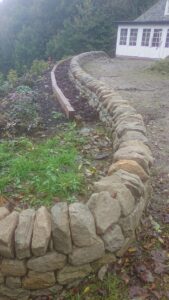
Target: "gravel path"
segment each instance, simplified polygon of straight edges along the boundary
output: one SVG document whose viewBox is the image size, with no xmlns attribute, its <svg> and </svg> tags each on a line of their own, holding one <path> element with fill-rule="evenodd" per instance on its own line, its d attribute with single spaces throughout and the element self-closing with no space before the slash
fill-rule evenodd
<svg viewBox="0 0 169 300">
<path fill-rule="evenodd" d="M 112 59 L 103 57 L 103 58 L 93 60 L 89 63 L 84 65 L 84 69 L 90 74 L 106 83 L 110 87 L 112 87 L 116 90 L 136 108 L 138 112 L 142 114 L 147 128 L 147 132 L 151 149 L 155 158 L 155 163 L 152 170 L 154 191 L 154 205 L 159 204 L 169 204 L 169 77 L 162 75 L 152 73 L 147 69 L 155 62 L 146 60 L 126 59 L 117 59 L 119 58 Z"/>
</svg>

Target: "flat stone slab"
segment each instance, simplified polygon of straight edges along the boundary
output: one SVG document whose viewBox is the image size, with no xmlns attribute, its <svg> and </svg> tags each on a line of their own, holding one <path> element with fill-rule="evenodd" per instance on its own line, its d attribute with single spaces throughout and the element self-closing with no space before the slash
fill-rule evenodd
<svg viewBox="0 0 169 300">
<path fill-rule="evenodd" d="M 13 258 L 14 256 L 14 233 L 17 226 L 19 217 L 19 213 L 14 211 L 15 212 L 13 212 L 0 221 L 0 255 L 4 256 L 2 257 Z"/>
<path fill-rule="evenodd" d="M 32 245 L 32 251 L 35 256 L 41 256 L 45 255 L 49 244 L 49 242 L 51 235 L 51 217 L 48 211 L 45 207 L 42 207 L 37 210 L 35 219 L 33 232 Z"/>
<path fill-rule="evenodd" d="M 25 261 L 10 259 L 3 259 L 2 262 L 1 267 L 1 271 L 4 276 L 10 276 L 17 277 L 24 276 L 26 274 L 27 270 L 26 266 Z"/>
<path fill-rule="evenodd" d="M 28 274 L 22 281 L 23 288 L 27 289 L 25 290 L 29 290 L 44 289 L 52 286 L 56 284 L 55 276 L 54 272 L 38 273 L 39 272 L 30 271 Z"/>
<path fill-rule="evenodd" d="M 95 240 L 97 240 L 94 218 L 91 213 L 87 205 L 80 203 L 75 203 L 71 205 L 70 204 L 69 209 L 70 221 L 72 237 L 73 241 L 76 246 L 81 247 L 89 246 L 95 243 Z"/>
<path fill-rule="evenodd" d="M 115 252 L 121 248 L 123 246 L 125 239 L 121 229 L 119 225 L 115 225 L 115 226 L 109 229 L 108 230 L 102 237 L 105 243 L 105 249 L 111 252 Z"/>
<path fill-rule="evenodd" d="M 6 216 L 10 214 L 9 210 L 5 207 L 0 207 L 0 220 L 4 219 Z"/>
<path fill-rule="evenodd" d="M 33 209 L 29 209 L 22 211 L 19 216 L 19 223 L 15 232 L 15 246 L 16 254 L 17 258 L 21 259 L 25 258 L 29 258 L 31 255 L 31 241 L 33 232 L 33 228 L 35 215 L 35 210 Z"/>
<path fill-rule="evenodd" d="M 87 265 L 84 265 L 76 267 L 68 265 L 60 271 L 57 274 L 57 281 L 62 285 L 68 284 L 72 282 L 77 280 L 82 279 L 88 275 L 92 272 L 92 269 L 90 265 L 89 264 L 85 264 Z"/>
<path fill-rule="evenodd" d="M 107 229 L 114 224 L 117 223 L 120 217 L 121 213 L 121 209 L 119 204 L 117 200 L 111 196 L 109 192 L 104 191 L 102 192 L 93 194 L 87 203 L 88 206 L 94 216 L 95 221 L 96 225 L 96 229 L 98 234 L 104 234 Z"/>
<path fill-rule="evenodd" d="M 72 244 L 70 228 L 69 214 L 68 207 L 67 203 L 58 203 L 51 209 L 52 221 L 52 234 L 54 245 L 55 250 L 65 254 L 68 254 L 72 252 Z"/>
<path fill-rule="evenodd" d="M 43 273 L 51 271 L 53 271 L 61 269 L 65 266 L 66 262 L 66 256 L 62 254 L 55 252 L 50 252 L 52 253 L 48 253 L 44 256 L 40 257 L 32 258 L 28 261 L 27 266 L 30 270 L 32 270 L 36 272 Z"/>
</svg>

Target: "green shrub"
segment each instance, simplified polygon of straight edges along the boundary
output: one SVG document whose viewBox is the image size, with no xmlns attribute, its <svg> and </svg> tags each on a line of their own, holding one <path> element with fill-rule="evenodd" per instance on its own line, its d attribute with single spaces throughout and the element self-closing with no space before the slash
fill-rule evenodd
<svg viewBox="0 0 169 300">
<path fill-rule="evenodd" d="M 169 76 L 169 58 L 167 57 L 166 59 L 158 61 L 154 64 L 151 66 L 150 70 L 153 71 L 166 75 L 164 74 L 168 74 Z"/>
<path fill-rule="evenodd" d="M 18 77 L 17 72 L 13 69 L 11 69 L 8 74 L 7 77 L 8 82 L 13 86 L 11 87 L 15 87 L 17 83 L 18 79 Z"/>
<path fill-rule="evenodd" d="M 0 71 L 0 88 L 4 83 L 4 77 L 2 73 Z"/>
<path fill-rule="evenodd" d="M 45 70 L 47 70 L 49 66 L 47 61 L 46 63 L 44 60 L 34 60 L 30 70 L 31 74 L 38 76 L 42 75 L 43 74 Z"/>
<path fill-rule="evenodd" d="M 20 94 L 32 94 L 33 91 L 32 90 L 30 87 L 25 85 L 20 85 L 22 86 L 18 86 L 16 89 L 16 92 Z"/>
<path fill-rule="evenodd" d="M 8 81 L 3 81 L 5 82 L 1 85 L 0 86 L 0 96 L 3 97 L 4 96 L 10 91 L 11 87 L 11 86 Z"/>
</svg>

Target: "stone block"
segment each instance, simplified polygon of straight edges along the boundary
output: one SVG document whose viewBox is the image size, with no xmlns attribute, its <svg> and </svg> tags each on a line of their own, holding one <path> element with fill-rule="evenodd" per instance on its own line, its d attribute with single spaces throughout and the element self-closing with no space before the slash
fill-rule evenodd
<svg viewBox="0 0 169 300">
<path fill-rule="evenodd" d="M 28 299 L 30 295 L 30 291 L 26 291 L 26 290 L 19 288 L 18 290 L 17 288 L 13 289 L 7 287 L 3 285 L 0 285 L 0 291 L 1 295 L 8 297 L 9 297 L 10 300 L 14 299 L 14 300 L 18 299 L 16 300 L 24 300 Z"/>
<path fill-rule="evenodd" d="M 105 253 L 104 245 L 103 241 L 99 238 L 98 237 L 96 241 L 95 239 L 95 243 L 90 246 L 87 247 L 79 248 L 74 247 L 73 250 L 72 254 L 69 255 L 69 260 L 70 264 L 77 266 L 77 265 L 81 265 L 89 263 L 94 261 L 102 257 Z"/>
<path fill-rule="evenodd" d="M 51 209 L 52 219 L 52 234 L 54 245 L 55 250 L 65 254 L 67 254 L 71 253 L 72 249 L 72 245 L 70 229 L 70 225 L 69 216 L 68 207 L 67 203 L 58 203 Z"/>
<path fill-rule="evenodd" d="M 102 267 L 105 265 L 107 265 L 115 263 L 117 261 L 116 256 L 112 253 L 107 252 L 106 254 L 105 252 L 105 255 L 96 261 L 92 262 L 91 265 L 91 266 L 95 273 L 96 272 Z"/>
<path fill-rule="evenodd" d="M 58 270 L 64 267 L 66 263 L 66 256 L 62 254 L 55 252 L 50 252 L 52 253 L 47 253 L 47 254 L 41 257 L 37 257 L 29 259 L 27 265 L 28 268 L 33 271 L 41 273 Z"/>
<path fill-rule="evenodd" d="M 111 228 L 108 229 L 106 233 L 102 236 L 102 238 L 105 244 L 105 249 L 113 253 L 120 249 L 122 246 L 125 240 L 124 236 L 123 235 L 122 231 L 119 225 L 116 225 Z"/>
<path fill-rule="evenodd" d="M 112 175 L 117 171 L 121 169 L 129 173 L 132 173 L 140 177 L 140 179 L 144 182 L 146 182 L 148 180 L 149 176 L 144 170 L 136 161 L 132 160 L 118 160 L 117 162 L 112 164 L 109 169 L 108 174 L 108 175 Z"/>
<path fill-rule="evenodd" d="M 19 277 L 7 277 L 6 280 L 6 285 L 8 288 L 15 289 L 21 288 L 21 278 Z"/>
<path fill-rule="evenodd" d="M 95 243 L 96 239 L 97 241 L 96 231 L 94 219 L 87 205 L 80 203 L 75 203 L 69 206 L 70 225 L 71 227 L 71 232 L 73 241 L 76 246 L 81 247 L 89 246 Z"/>
<path fill-rule="evenodd" d="M 51 235 L 51 216 L 48 211 L 45 207 L 42 207 L 37 210 L 35 219 L 33 231 L 32 246 L 32 253 L 36 256 L 42 256 L 46 254 L 49 243 L 49 242 Z"/>
<path fill-rule="evenodd" d="M 14 256 L 14 236 L 16 227 L 17 227 L 19 215 L 16 211 L 13 212 L 0 221 L 0 255 L 1 255 L 8 258 L 13 258 Z"/>
<path fill-rule="evenodd" d="M 0 220 L 4 219 L 4 218 L 10 214 L 9 210 L 5 207 L 0 207 Z"/>
<path fill-rule="evenodd" d="M 19 216 L 19 223 L 15 232 L 15 246 L 16 254 L 17 258 L 21 259 L 25 258 L 29 258 L 31 255 L 31 241 L 32 237 L 33 229 L 35 214 L 35 210 L 33 209 L 29 209 L 22 211 Z"/>
<path fill-rule="evenodd" d="M 125 218 L 121 218 L 119 222 L 121 226 L 126 237 L 130 237 L 134 235 L 135 234 L 135 230 L 138 226 L 140 222 L 142 215 L 146 205 L 146 200 L 143 198 L 142 197 L 140 201 L 137 205 L 134 210 L 129 216 Z"/>
<path fill-rule="evenodd" d="M 25 275 L 27 271 L 25 263 L 25 261 L 18 260 L 14 259 L 3 259 L 2 262 L 1 267 L 1 271 L 4 276 L 8 276 L 17 277 L 23 276 Z"/>
<path fill-rule="evenodd" d="M 54 272 L 38 273 L 39 272 L 30 271 L 24 279 L 23 277 L 22 284 L 23 288 L 27 289 L 25 290 L 30 290 L 43 289 L 48 288 L 54 286 L 56 282 L 55 277 L 55 276 Z"/>
<path fill-rule="evenodd" d="M 107 229 L 114 224 L 118 222 L 119 218 L 120 218 L 121 212 L 120 206 L 116 198 L 111 197 L 110 193 L 105 191 L 104 191 L 100 193 L 96 193 L 92 195 L 87 204 L 93 215 L 95 220 L 97 233 L 100 234 L 104 234 Z"/>
<path fill-rule="evenodd" d="M 61 270 L 57 273 L 57 281 L 62 285 L 66 285 L 71 283 L 77 280 L 82 279 L 89 275 L 92 271 L 91 265 L 87 264 L 86 265 L 78 266 L 77 267 L 68 265 L 66 266 Z"/>
</svg>

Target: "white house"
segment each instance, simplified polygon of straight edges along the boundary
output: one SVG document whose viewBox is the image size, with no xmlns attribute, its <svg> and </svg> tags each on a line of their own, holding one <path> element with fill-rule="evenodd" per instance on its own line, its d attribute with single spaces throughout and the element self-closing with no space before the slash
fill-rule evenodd
<svg viewBox="0 0 169 300">
<path fill-rule="evenodd" d="M 146 58 L 159 59 L 169 56 L 169 0 L 160 0 L 146 12 L 134 21 L 124 21 L 118 22 L 118 29 L 116 51 L 116 56 L 126 56 Z"/>
</svg>

